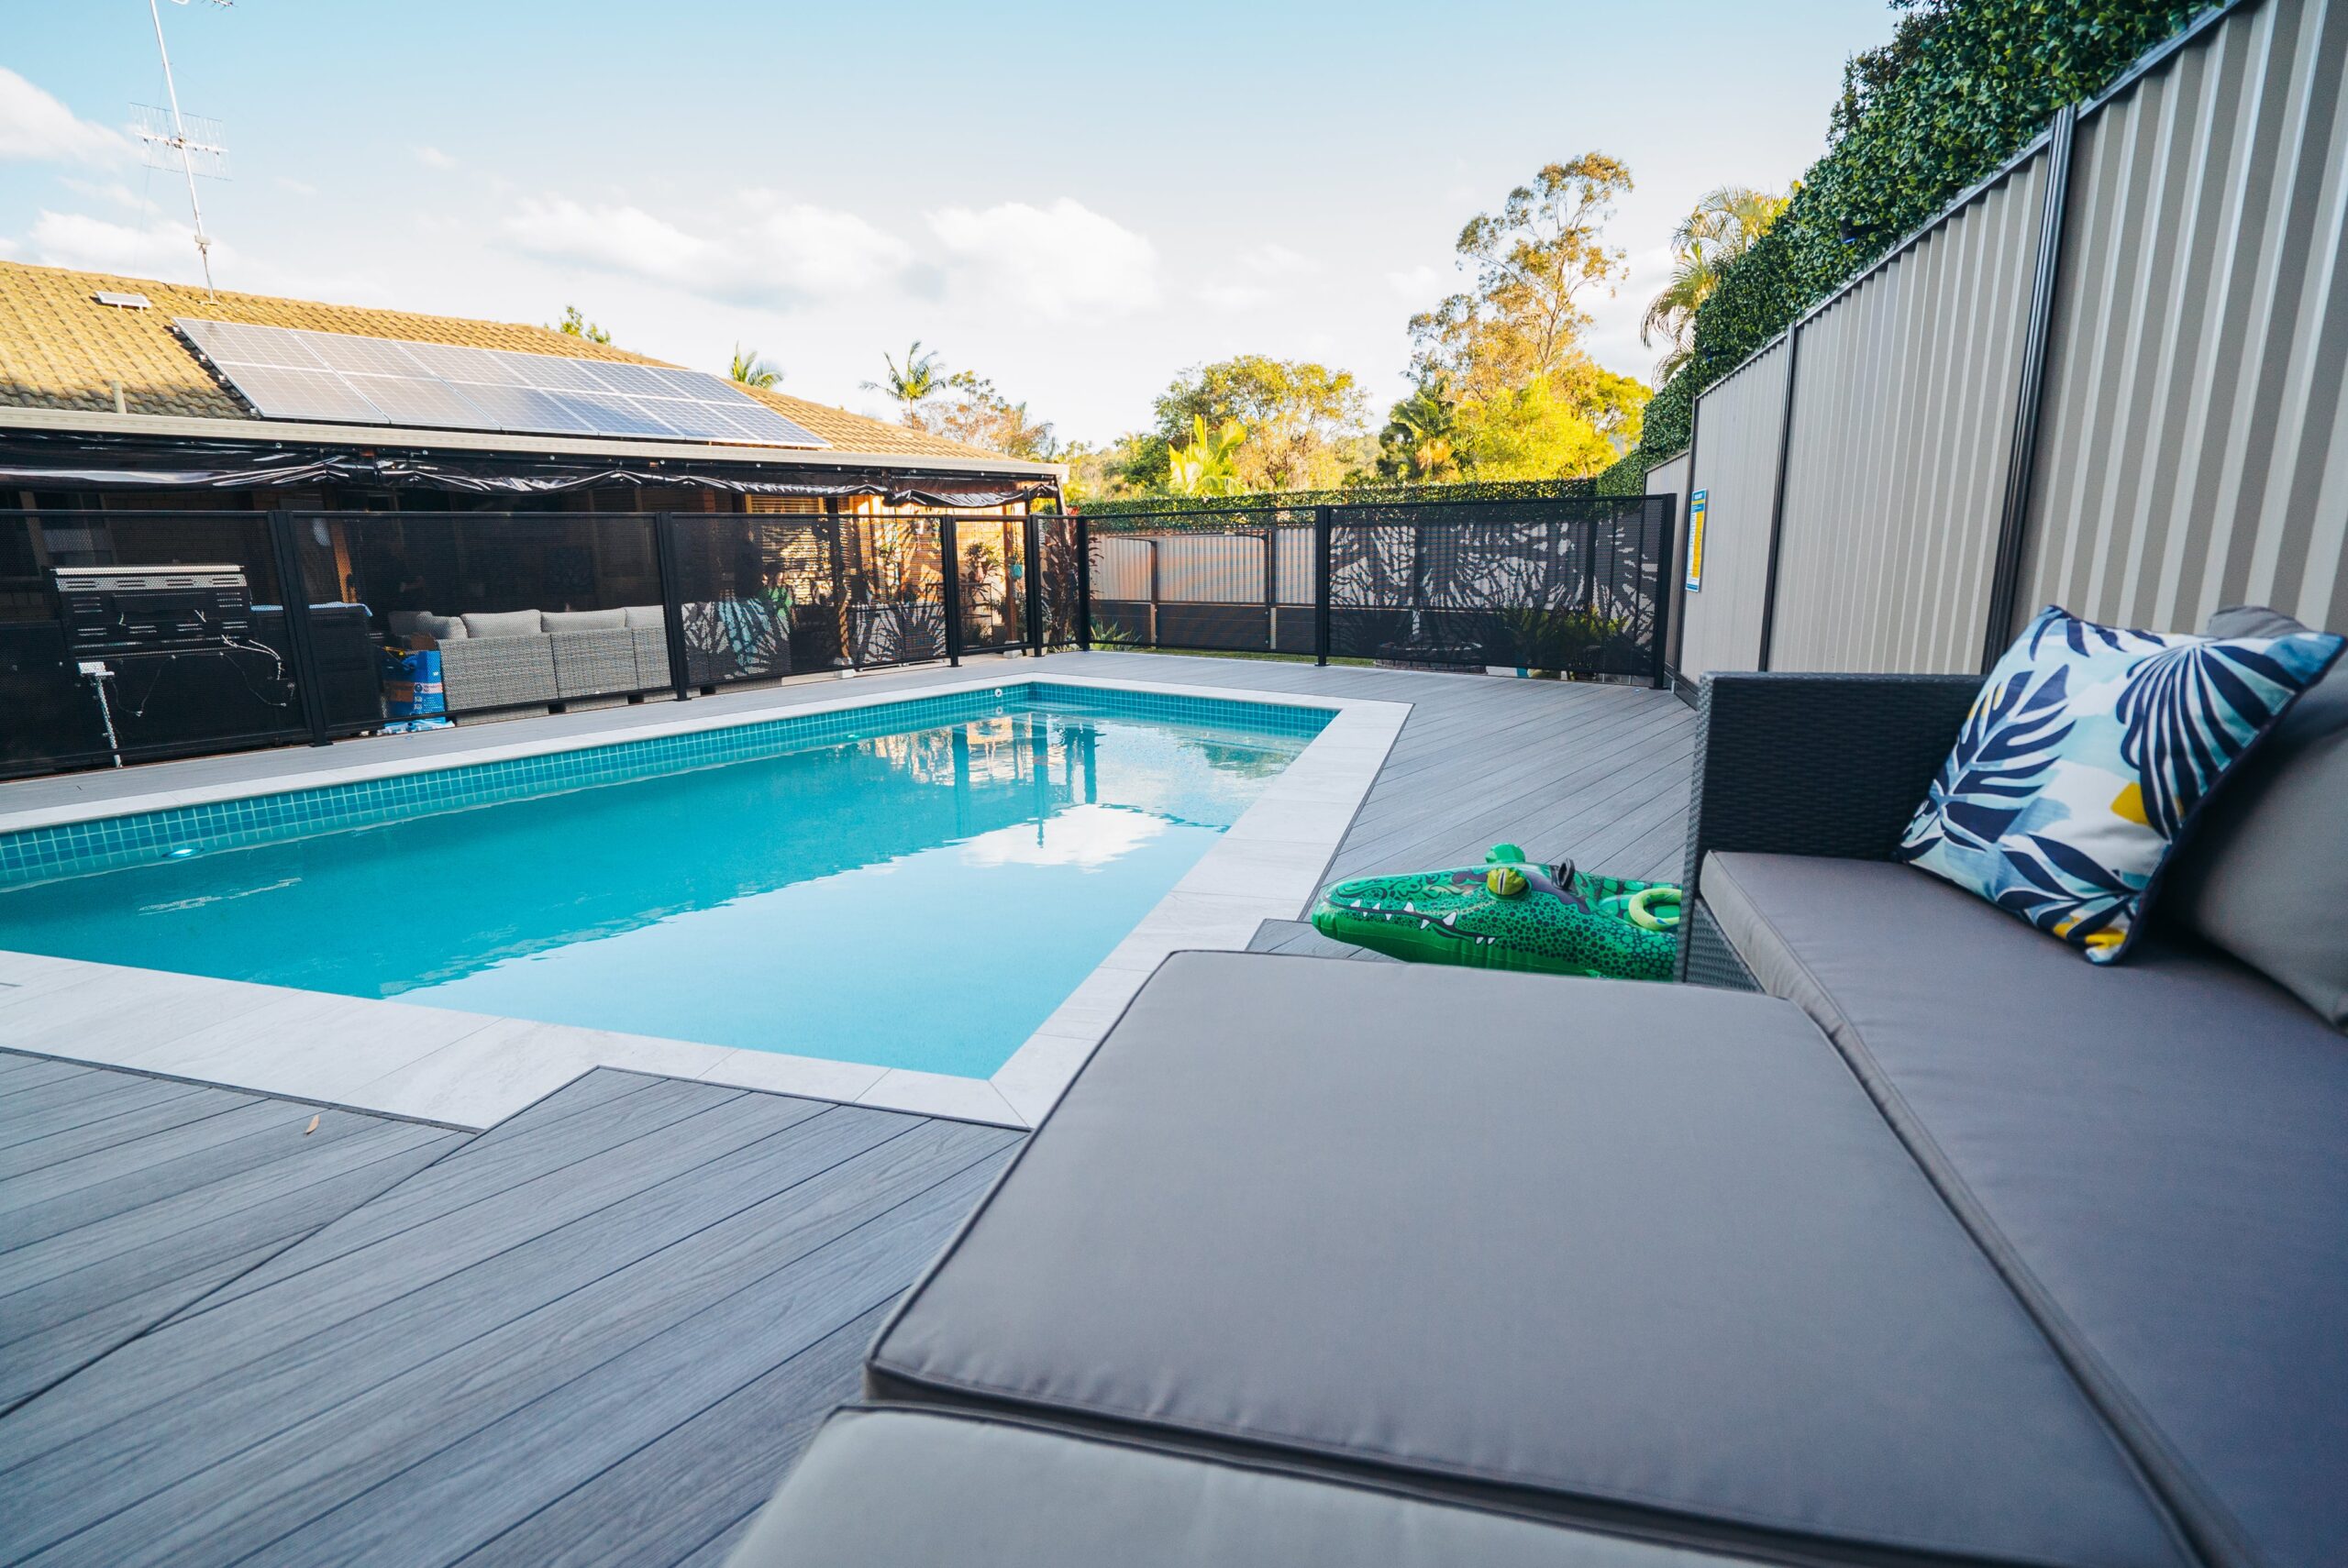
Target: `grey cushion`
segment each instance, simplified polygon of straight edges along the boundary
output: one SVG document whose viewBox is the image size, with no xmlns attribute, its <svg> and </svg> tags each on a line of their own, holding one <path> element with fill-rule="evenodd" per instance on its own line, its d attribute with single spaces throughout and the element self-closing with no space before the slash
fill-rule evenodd
<svg viewBox="0 0 2348 1568">
<path fill-rule="evenodd" d="M 2339 1563 L 2348 1534 L 2348 1043 L 2282 990 L 2225 955 L 2154 933 L 2126 965 L 2100 969 L 1962 890 L 1897 864 L 1722 853 L 1706 859 L 1703 900 L 1765 989 L 1800 1000 L 1828 1030 L 1972 1222 L 1992 1233 L 2007 1264 L 2190 1507 L 2272 1565 Z"/>
<path fill-rule="evenodd" d="M 2294 704 L 2276 729 L 2223 784 L 2179 855 L 2163 896 L 2164 916 L 2241 958 L 2307 1002 L 2338 1029 L 2348 1024 L 2348 659 L 2343 659 Z M 2204 630 L 2211 636 L 2279 636 L 2308 630 L 2290 617 L 2260 607 L 2221 611 Z"/>
<path fill-rule="evenodd" d="M 393 635 L 401 637 L 422 636 L 443 642 L 463 639 L 468 634 L 461 618 L 439 615 L 426 612 L 392 612 L 387 614 L 387 625 Z"/>
<path fill-rule="evenodd" d="M 659 605 L 626 606 L 622 612 L 625 624 L 631 628 L 659 628 L 665 625 L 665 611 Z"/>
<path fill-rule="evenodd" d="M 531 636 L 542 635 L 544 631 L 542 613 L 534 610 L 503 613 L 469 613 L 460 617 L 470 636 L 476 638 Z"/>
<path fill-rule="evenodd" d="M 1704 1540 L 1811 1538 L 2070 1565 L 2176 1562 L 2165 1529 L 2072 1381 L 1811 1023 L 1782 1001 L 1700 989 L 1256 955 L 1179 954 L 1159 968 L 965 1231 L 881 1335 L 867 1367 L 874 1394 L 979 1400 L 1265 1448 L 1581 1517 L 1632 1514 Z"/>
<path fill-rule="evenodd" d="M 545 612 L 540 617 L 544 630 L 549 634 L 624 629 L 627 624 L 627 612 L 624 609 L 612 609 L 587 611 Z"/>
<path fill-rule="evenodd" d="M 1738 1568 L 1727 1558 L 1419 1500 L 1361 1485 L 1335 1484 L 1222 1461 L 1168 1454 L 1124 1442 L 1073 1437 L 987 1416 L 851 1408 L 829 1419 L 728 1561 L 729 1568 L 1280 1568 L 1314 1564 L 1372 1568 Z"/>
</svg>

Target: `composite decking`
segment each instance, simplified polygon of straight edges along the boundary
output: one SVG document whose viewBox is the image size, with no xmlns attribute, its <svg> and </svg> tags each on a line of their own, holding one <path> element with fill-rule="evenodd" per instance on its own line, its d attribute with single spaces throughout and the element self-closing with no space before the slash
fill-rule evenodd
<svg viewBox="0 0 2348 1568">
<path fill-rule="evenodd" d="M 715 1561 L 824 1413 L 854 1391 L 858 1363 L 879 1319 L 980 1196 L 1019 1137 L 995 1128 L 598 1069 L 490 1132 L 472 1136 L 259 1099 L 161 1128 L 142 1116 L 172 1085 L 100 1068 L 58 1077 L 48 1063 L 12 1055 L 0 1068 L 121 1110 L 91 1122 L 83 1152 L 9 1182 L 9 1200 L 43 1212 L 89 1182 L 41 1198 L 41 1173 L 118 1169 L 125 1213 L 177 1209 L 187 1228 L 248 1231 L 237 1271 L 151 1312 L 136 1334 L 0 1419 L 0 1561 L 47 1564 L 679 1563 Z M 264 1219 L 223 1198 L 237 1185 L 315 1194 L 361 1164 L 382 1176 L 371 1194 L 346 1188 L 338 1213 Z M 117 1284 L 91 1266 L 42 1277 L 49 1311 L 108 1310 Z M 41 1251 L 10 1219 L 0 1270 Z M 242 1144 L 241 1176 L 217 1176 L 218 1152 Z M 30 1286 L 0 1298 L 11 1336 Z M 240 1139 L 216 1124 L 241 1117 L 260 1124 Z"/>
<path fill-rule="evenodd" d="M 879 1320 L 1007 1160 L 1021 1135 L 1000 1128 L 598 1069 L 481 1133 L 10 1053 L 0 1007 L 0 1563 L 715 1564 L 824 1413 L 856 1391 L 858 1359 Z M 1675 697 L 1650 690 L 1105 652 L 1003 664 L 1004 679 L 1063 673 L 1412 701 L 1414 709 L 1325 875 L 1473 863 L 1498 839 L 1634 877 L 1678 872 L 1695 718 Z M 322 755 L 296 750 L 0 785 L 0 811 L 299 772 Z M 673 705 L 650 703 L 493 726 L 491 735 L 604 734 L 675 715 Z M 382 757 L 480 744 L 480 728 L 338 745 L 327 759 Z M 706 707 L 764 712 L 842 694 L 825 681 L 706 699 Z M 858 691 L 917 690 L 947 671 L 864 677 Z M 1310 929 L 1268 922 L 1257 945 L 1312 950 Z"/>
</svg>

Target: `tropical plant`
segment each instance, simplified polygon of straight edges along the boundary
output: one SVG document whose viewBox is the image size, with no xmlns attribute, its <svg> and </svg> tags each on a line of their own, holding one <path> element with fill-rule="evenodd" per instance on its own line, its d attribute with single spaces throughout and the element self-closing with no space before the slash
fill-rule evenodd
<svg viewBox="0 0 2348 1568">
<path fill-rule="evenodd" d="M 882 381 L 861 383 L 866 390 L 883 392 L 902 405 L 906 424 L 917 424 L 924 406 L 943 392 L 947 379 L 943 362 L 936 350 L 924 351 L 919 339 L 910 343 L 903 366 L 892 356 L 883 353 L 886 369 Z"/>
<path fill-rule="evenodd" d="M 567 304 L 564 308 L 562 319 L 552 328 L 566 335 L 599 344 L 609 345 L 612 341 L 610 334 L 597 324 L 588 321 L 576 304 Z"/>
<path fill-rule="evenodd" d="M 756 349 L 744 350 L 738 343 L 735 348 L 728 373 L 731 380 L 745 385 L 765 389 L 774 387 L 781 381 L 783 372 L 760 356 Z"/>
<path fill-rule="evenodd" d="M 1726 268 L 1767 232 L 1792 199 L 1738 185 L 1723 185 L 1707 193 L 1673 233 L 1674 267 L 1665 287 L 1649 304 L 1640 326 L 1641 343 L 1651 348 L 1658 337 L 1668 346 L 1655 370 L 1658 386 L 1675 374 L 1689 355 L 1689 335 L 1696 312 L 1716 289 Z"/>
<path fill-rule="evenodd" d="M 1249 435 L 1246 426 L 1236 419 L 1227 419 L 1211 432 L 1203 415 L 1193 414 L 1191 445 L 1186 448 L 1168 448 L 1168 488 L 1175 493 L 1189 496 L 1218 496 L 1240 493 L 1245 488 L 1236 469 L 1235 454 Z"/>
</svg>

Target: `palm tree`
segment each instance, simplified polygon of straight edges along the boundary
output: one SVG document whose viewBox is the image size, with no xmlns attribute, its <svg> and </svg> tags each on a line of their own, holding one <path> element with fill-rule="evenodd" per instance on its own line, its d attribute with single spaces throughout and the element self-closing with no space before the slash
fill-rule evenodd
<svg viewBox="0 0 2348 1568">
<path fill-rule="evenodd" d="M 1649 305 L 1641 324 L 1641 342 L 1650 347 L 1658 336 L 1669 346 L 1656 368 L 1656 384 L 1660 387 L 1684 364 L 1690 351 L 1689 336 L 1696 312 L 1717 286 L 1727 266 L 1768 231 L 1791 199 L 1730 184 L 1707 193 L 1673 234 L 1675 267 L 1667 283 Z"/>
<path fill-rule="evenodd" d="M 1192 414 L 1192 441 L 1187 448 L 1168 448 L 1168 489 L 1176 493 L 1194 496 L 1230 495 L 1241 490 L 1234 455 L 1247 435 L 1246 426 L 1237 419 L 1227 419 L 1211 433 L 1202 415 Z"/>
<path fill-rule="evenodd" d="M 728 374 L 732 381 L 748 386 L 767 389 L 776 386 L 782 380 L 782 371 L 762 358 L 756 349 L 745 350 L 737 344 L 735 348 Z"/>
<path fill-rule="evenodd" d="M 907 423 L 916 423 L 922 407 L 944 390 L 947 380 L 945 367 L 936 350 L 924 351 L 920 340 L 914 340 L 909 347 L 902 367 L 892 356 L 883 353 L 887 369 L 883 381 L 863 382 L 864 389 L 884 392 L 901 404 Z"/>
</svg>

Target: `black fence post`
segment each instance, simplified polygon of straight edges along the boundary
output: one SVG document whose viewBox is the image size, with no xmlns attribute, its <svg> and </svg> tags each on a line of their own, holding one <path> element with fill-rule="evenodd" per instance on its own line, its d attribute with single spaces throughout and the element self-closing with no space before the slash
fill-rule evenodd
<svg viewBox="0 0 2348 1568">
<path fill-rule="evenodd" d="M 330 745 L 322 687 L 309 621 L 309 596 L 302 569 L 294 516 L 285 510 L 271 510 L 267 521 L 297 697 L 312 746 Z"/>
<path fill-rule="evenodd" d="M 1788 332 L 1785 403 L 1782 408 L 1765 568 L 1763 603 L 1756 661 L 1757 670 L 1766 672 L 1771 668 L 1788 474 L 1799 391 L 1799 352 L 1802 330 L 1800 319 Z"/>
<path fill-rule="evenodd" d="M 2077 111 L 2068 105 L 2057 111 L 2052 122 L 2031 303 L 2021 350 L 2021 363 L 1991 580 L 1980 667 L 1984 674 L 1993 668 L 2013 635 L 2014 611 L 2020 594 L 2027 520 L 2044 396 L 2045 373 L 2066 241 L 2067 202 Z"/>
<path fill-rule="evenodd" d="M 1331 649 L 1331 598 L 1334 509 L 1326 505 L 1314 508 L 1313 600 L 1315 666 L 1327 666 Z"/>
<path fill-rule="evenodd" d="M 939 518 L 946 655 L 949 667 L 959 668 L 963 645 L 957 525 L 953 516 Z"/>
<path fill-rule="evenodd" d="M 1023 540 L 1026 641 L 1032 656 L 1040 657 L 1047 649 L 1042 589 L 1042 521 L 1030 510 L 1024 519 Z"/>
<path fill-rule="evenodd" d="M 1080 513 L 1072 518 L 1076 560 L 1076 635 L 1079 651 L 1091 652 L 1092 641 L 1092 616 L 1091 600 L 1090 534 L 1088 521 Z"/>
<path fill-rule="evenodd" d="M 1674 534 L 1678 498 L 1676 494 L 1661 499 L 1646 498 L 1642 501 L 1643 537 L 1646 513 L 1652 510 L 1660 530 L 1656 555 L 1656 597 L 1653 619 L 1653 685 L 1657 690 L 1671 689 L 1668 655 L 1671 599 L 1676 589 L 1674 561 Z"/>
<path fill-rule="evenodd" d="M 690 699 L 688 649 L 684 632 L 681 558 L 675 536 L 676 521 L 672 513 L 661 513 L 653 518 L 656 568 L 659 581 L 663 612 L 663 629 L 674 697 L 680 702 Z"/>
</svg>

